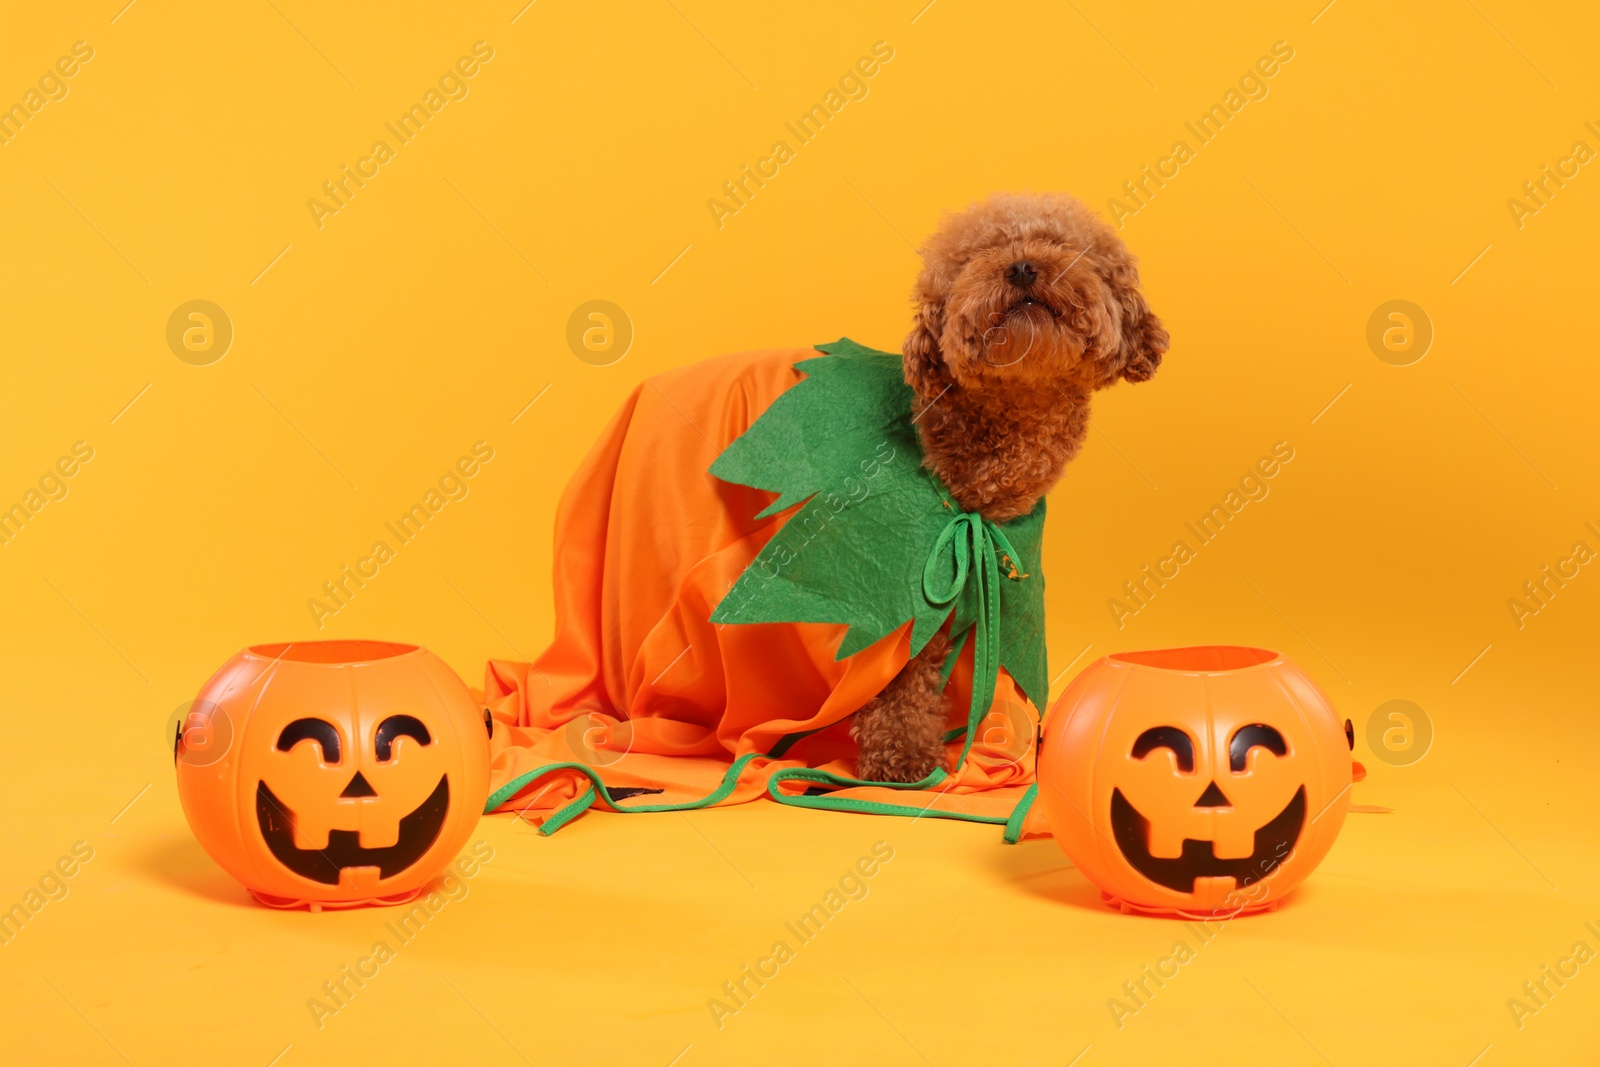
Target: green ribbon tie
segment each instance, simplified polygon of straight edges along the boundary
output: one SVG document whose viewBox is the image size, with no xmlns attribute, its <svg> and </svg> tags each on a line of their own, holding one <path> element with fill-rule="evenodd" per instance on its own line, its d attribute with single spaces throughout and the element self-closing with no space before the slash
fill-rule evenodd
<svg viewBox="0 0 1600 1067">
<path fill-rule="evenodd" d="M 972 627 L 976 632 L 971 698 L 966 740 L 958 766 L 963 763 L 976 735 L 979 724 L 990 709 L 998 679 L 1001 559 L 1007 563 L 1006 579 L 1016 581 L 1029 577 L 1016 569 L 1017 552 L 999 526 L 974 512 L 962 512 L 952 517 L 934 543 L 923 569 L 923 592 L 929 602 L 941 607 L 956 604 L 971 580 L 976 580 L 976 618 Z M 960 651 L 959 643 L 952 652 L 952 660 Z"/>
</svg>

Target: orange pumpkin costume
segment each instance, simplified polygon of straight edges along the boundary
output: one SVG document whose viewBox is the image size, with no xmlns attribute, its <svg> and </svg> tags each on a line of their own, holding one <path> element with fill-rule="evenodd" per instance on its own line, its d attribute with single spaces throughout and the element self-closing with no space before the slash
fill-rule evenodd
<svg viewBox="0 0 1600 1067">
<path fill-rule="evenodd" d="M 595 803 L 624 812 L 674 810 L 748 801 L 765 793 L 784 803 L 864 812 L 936 816 L 1006 824 L 1008 840 L 1020 835 L 1031 798 L 1038 710 L 1002 668 L 989 709 L 974 737 L 964 739 L 976 642 L 964 643 L 946 689 L 955 770 L 910 786 L 859 783 L 847 718 L 886 686 L 906 663 L 912 647 L 911 622 L 842 660 L 836 658 L 848 627 L 822 622 L 718 624 L 712 612 L 795 510 L 757 520 L 777 495 L 724 481 L 707 472 L 720 455 L 804 375 L 794 364 L 819 355 L 812 349 L 778 349 L 726 356 L 657 375 L 634 390 L 578 469 L 561 500 L 555 526 L 556 633 L 534 664 L 493 659 L 487 666 L 483 700 L 496 720 L 488 811 L 515 811 L 539 820 L 541 832 L 550 833 Z"/>
</svg>

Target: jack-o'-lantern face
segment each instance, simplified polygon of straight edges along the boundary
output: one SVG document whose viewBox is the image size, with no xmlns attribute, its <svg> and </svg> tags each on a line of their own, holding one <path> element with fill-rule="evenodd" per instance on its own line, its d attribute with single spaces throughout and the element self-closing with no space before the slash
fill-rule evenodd
<svg viewBox="0 0 1600 1067">
<path fill-rule="evenodd" d="M 1321 860 L 1343 820 L 1353 770 L 1344 727 L 1321 692 L 1285 658 L 1261 649 L 1215 646 L 1113 655 L 1092 666 L 1075 680 L 1050 714 L 1040 765 L 1041 797 L 1059 842 L 1109 899 L 1137 910 L 1186 913 L 1242 912 L 1273 906 Z"/>
<path fill-rule="evenodd" d="M 486 714 L 450 669 L 421 648 L 377 642 L 334 641 L 255 647 L 237 656 L 200 693 L 212 713 L 230 716 L 233 741 L 224 757 L 186 763 L 183 732 L 176 740 L 180 790 L 192 826 L 213 857 L 267 903 L 387 900 L 416 890 L 456 854 L 479 816 L 487 791 Z"/>
<path fill-rule="evenodd" d="M 1133 740 L 1121 783 L 1112 787 L 1110 818 L 1114 841 L 1129 864 L 1150 881 L 1182 893 L 1193 893 L 1198 878 L 1232 879 L 1233 887 L 1247 887 L 1273 871 L 1295 846 L 1308 816 L 1305 783 L 1296 779 L 1295 753 L 1279 728 L 1263 723 L 1230 724 L 1213 720 L 1211 736 L 1199 742 L 1180 726 L 1164 725 L 1145 728 Z M 1159 825 L 1141 813 L 1145 810 L 1161 813 Z"/>
<path fill-rule="evenodd" d="M 319 883 L 336 886 L 344 869 L 377 868 L 380 880 L 390 878 L 413 865 L 438 838 L 450 808 L 449 780 L 440 751 L 426 725 L 412 713 L 385 716 L 370 733 L 371 745 L 353 745 L 336 724 L 318 717 L 295 718 L 281 730 L 273 749 L 282 759 L 269 761 L 268 773 L 278 785 L 275 791 L 265 776 L 257 784 L 255 811 L 259 829 L 269 850 L 287 869 Z"/>
</svg>

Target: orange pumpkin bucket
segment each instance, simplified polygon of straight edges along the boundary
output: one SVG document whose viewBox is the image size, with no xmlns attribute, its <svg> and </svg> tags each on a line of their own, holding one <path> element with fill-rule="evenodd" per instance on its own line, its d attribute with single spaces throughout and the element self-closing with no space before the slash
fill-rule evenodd
<svg viewBox="0 0 1600 1067">
<path fill-rule="evenodd" d="M 341 907 L 367 903 L 396 904 L 410 900 L 458 853 L 477 822 L 488 794 L 488 716 L 451 668 L 420 646 L 374 641 L 313 641 L 253 646 L 237 654 L 206 683 L 174 740 L 179 795 L 186 817 L 204 849 L 261 902 L 276 907 Z"/>
<path fill-rule="evenodd" d="M 1265 649 L 1234 646 L 1208 646 L 1110 654 L 1084 670 L 1064 692 L 1047 717 L 1039 763 L 1039 796 L 1057 841 L 1107 902 L 1126 911 L 1189 917 L 1242 914 L 1275 908 L 1324 858 L 1344 822 L 1353 775 L 1352 735 L 1318 687 L 1289 658 Z"/>
</svg>

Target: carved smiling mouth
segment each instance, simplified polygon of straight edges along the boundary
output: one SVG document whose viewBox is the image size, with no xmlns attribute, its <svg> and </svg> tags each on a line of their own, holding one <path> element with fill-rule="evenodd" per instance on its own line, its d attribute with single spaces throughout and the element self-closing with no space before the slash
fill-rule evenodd
<svg viewBox="0 0 1600 1067">
<path fill-rule="evenodd" d="M 1269 874 L 1285 860 L 1297 841 L 1305 822 L 1307 802 L 1303 785 L 1280 814 L 1256 831 L 1254 849 L 1250 856 L 1236 859 L 1224 859 L 1216 857 L 1213 842 L 1185 838 L 1178 858 L 1152 857 L 1148 844 L 1149 823 L 1118 789 L 1114 789 L 1111 801 L 1111 818 L 1114 839 L 1125 858 L 1144 877 L 1155 883 L 1182 893 L 1193 893 L 1196 879 L 1202 877 L 1232 877 L 1238 889 L 1249 885 Z"/>
<path fill-rule="evenodd" d="M 263 781 L 259 782 L 256 801 L 258 823 L 264 839 L 273 856 L 288 869 L 301 876 L 326 885 L 337 885 L 343 868 L 378 867 L 382 878 L 388 878 L 412 866 L 436 841 L 442 829 L 449 806 L 448 775 L 441 777 L 435 789 L 416 809 L 400 819 L 398 841 L 392 846 L 365 848 L 360 845 L 359 830 L 330 829 L 328 844 L 323 849 L 301 849 L 294 845 L 293 815 Z"/>
</svg>

